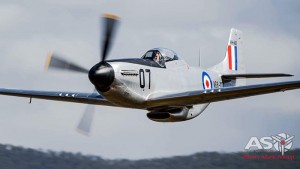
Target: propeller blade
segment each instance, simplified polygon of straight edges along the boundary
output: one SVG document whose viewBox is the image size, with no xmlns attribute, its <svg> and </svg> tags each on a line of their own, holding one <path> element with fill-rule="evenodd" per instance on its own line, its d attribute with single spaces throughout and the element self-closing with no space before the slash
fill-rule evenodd
<svg viewBox="0 0 300 169">
<path fill-rule="evenodd" d="M 90 71 L 86 69 L 81 67 L 76 64 L 61 58 L 56 55 L 51 51 L 48 55 L 45 64 L 45 68 L 46 70 L 51 69 L 55 69 L 66 70 L 78 72 L 83 73 L 87 73 Z"/>
<path fill-rule="evenodd" d="M 114 37 L 119 21 L 119 17 L 113 14 L 109 14 L 107 13 L 103 15 L 103 22 L 104 30 L 102 40 L 102 50 L 101 61 L 105 61 L 108 53 L 112 45 Z"/>
<path fill-rule="evenodd" d="M 92 124 L 95 111 L 95 105 L 87 105 L 85 110 L 83 114 L 77 127 L 77 131 L 82 134 L 87 136 L 89 135 L 91 130 L 91 126 Z"/>
</svg>

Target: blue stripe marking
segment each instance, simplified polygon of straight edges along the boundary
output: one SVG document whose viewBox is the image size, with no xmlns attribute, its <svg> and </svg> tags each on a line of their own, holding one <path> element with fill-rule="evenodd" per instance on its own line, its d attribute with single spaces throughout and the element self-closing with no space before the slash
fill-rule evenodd
<svg viewBox="0 0 300 169">
<path fill-rule="evenodd" d="M 238 63 L 237 50 L 237 46 L 234 46 L 235 54 L 235 70 L 238 70 Z"/>
</svg>

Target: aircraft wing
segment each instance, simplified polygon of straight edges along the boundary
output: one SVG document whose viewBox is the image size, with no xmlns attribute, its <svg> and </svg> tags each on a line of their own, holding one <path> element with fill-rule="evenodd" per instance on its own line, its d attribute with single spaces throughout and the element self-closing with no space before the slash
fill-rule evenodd
<svg viewBox="0 0 300 169">
<path fill-rule="evenodd" d="M 252 96 L 265 94 L 283 91 L 296 89 L 300 88 L 300 81 L 291 81 L 287 82 L 271 83 L 263 84 L 251 85 L 235 87 L 227 87 L 215 89 L 211 89 L 192 91 L 185 92 L 181 93 L 162 96 L 155 98 L 150 98 L 147 102 L 147 107 L 151 108 L 163 106 L 182 106 L 198 104 L 214 102 L 240 98 Z"/>
<path fill-rule="evenodd" d="M 59 101 L 72 102 L 78 103 L 93 104 L 111 106 L 116 106 L 97 93 L 85 93 L 71 92 L 51 91 L 40 91 L 28 90 L 10 89 L 0 88 L 0 95 L 5 95 L 22 97 L 33 98 L 51 100 Z"/>
</svg>

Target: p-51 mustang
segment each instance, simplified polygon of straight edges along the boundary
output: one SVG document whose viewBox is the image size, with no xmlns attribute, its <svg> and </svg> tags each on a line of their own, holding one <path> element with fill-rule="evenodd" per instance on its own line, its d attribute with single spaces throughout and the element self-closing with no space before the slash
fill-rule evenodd
<svg viewBox="0 0 300 169">
<path fill-rule="evenodd" d="M 245 78 L 261 78 L 291 76 L 293 75 L 279 73 L 273 74 L 246 74 L 242 56 L 242 32 L 236 29 L 231 29 L 229 40 L 224 60 L 220 63 L 206 70 L 188 65 L 182 58 L 173 51 L 165 48 L 155 48 L 148 51 L 140 58 L 121 59 L 113 60 L 106 60 L 119 20 L 117 16 L 110 14 L 105 14 L 103 18 L 104 24 L 104 29 L 102 43 L 102 48 L 101 61 L 94 66 L 89 71 L 52 53 L 48 55 L 46 63 L 46 68 L 53 68 L 78 72 L 87 73 L 92 84 L 94 85 L 97 92 L 92 93 L 88 93 L 57 91 L 40 91 L 9 89 L 0 89 L 0 94 L 23 97 L 81 103 L 92 105 L 101 105 L 131 108 L 147 110 L 147 117 L 152 120 L 160 122 L 175 122 L 188 120 L 194 118 L 204 111 L 211 102 L 215 102 L 283 91 L 296 89 L 300 87 L 300 81 L 293 81 L 251 85 L 244 85 Z M 93 115 L 93 111 L 88 108 L 84 114 L 78 126 L 79 130 L 85 133 L 89 133 Z"/>
</svg>

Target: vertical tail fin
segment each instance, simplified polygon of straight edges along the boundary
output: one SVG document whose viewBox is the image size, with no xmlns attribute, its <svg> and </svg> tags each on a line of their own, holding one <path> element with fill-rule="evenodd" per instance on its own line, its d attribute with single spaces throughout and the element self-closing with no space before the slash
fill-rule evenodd
<svg viewBox="0 0 300 169">
<path fill-rule="evenodd" d="M 243 41 L 242 40 L 242 31 L 232 28 L 230 32 L 230 34 L 228 44 L 226 48 L 226 52 L 224 60 L 220 63 L 210 68 L 209 69 L 217 72 L 221 74 L 236 74 L 245 73 L 246 71 L 243 57 L 242 52 Z M 240 80 L 232 82 L 231 81 L 231 85 L 241 85 L 245 84 L 245 80 Z"/>
</svg>

